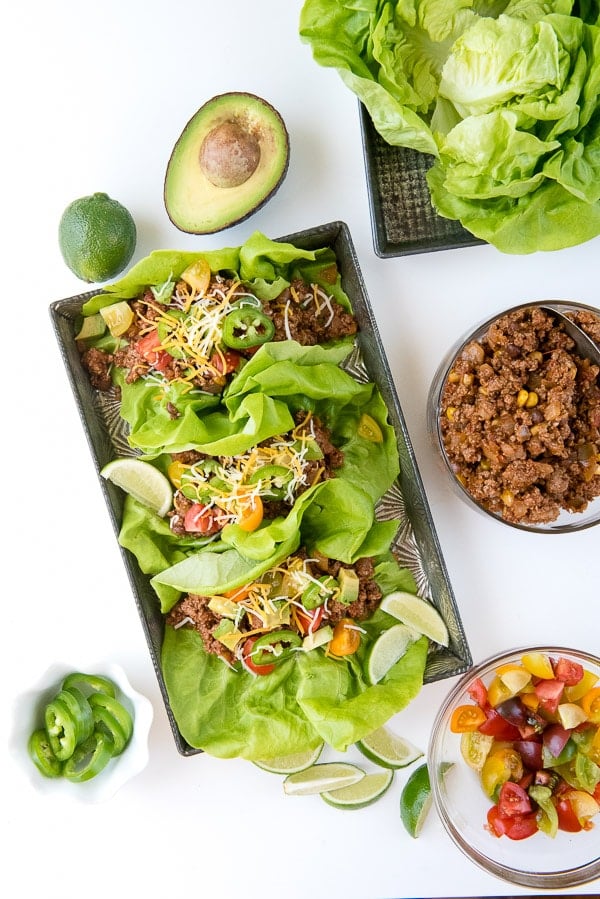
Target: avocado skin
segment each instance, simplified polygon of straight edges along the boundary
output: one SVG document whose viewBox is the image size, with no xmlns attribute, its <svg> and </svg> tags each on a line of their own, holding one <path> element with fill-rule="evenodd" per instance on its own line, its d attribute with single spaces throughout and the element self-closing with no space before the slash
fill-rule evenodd
<svg viewBox="0 0 600 899">
<path fill-rule="evenodd" d="M 212 97 L 189 120 L 175 144 L 168 163 L 164 183 L 164 204 L 170 220 L 181 231 L 194 234 L 208 234 L 220 231 L 244 221 L 264 206 L 280 187 L 288 171 L 290 150 L 289 134 L 281 116 L 271 104 L 254 94 L 243 92 L 229 92 Z M 207 178 L 200 165 L 201 150 L 205 139 L 216 127 L 228 122 L 234 122 L 250 129 L 260 146 L 260 158 L 257 168 L 244 183 L 228 188 L 218 187 Z"/>
</svg>

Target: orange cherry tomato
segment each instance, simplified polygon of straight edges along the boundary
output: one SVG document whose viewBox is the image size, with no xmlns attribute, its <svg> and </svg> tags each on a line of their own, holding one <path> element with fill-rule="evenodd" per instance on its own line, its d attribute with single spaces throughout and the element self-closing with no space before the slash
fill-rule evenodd
<svg viewBox="0 0 600 899">
<path fill-rule="evenodd" d="M 237 522 L 240 528 L 248 533 L 256 530 L 263 520 L 264 510 L 262 501 L 259 496 L 255 496 L 249 505 L 243 507 Z"/>
<path fill-rule="evenodd" d="M 586 714 L 588 720 L 595 724 L 600 724 L 600 687 L 594 687 L 585 694 L 581 699 L 580 703 L 583 710 Z"/>
<path fill-rule="evenodd" d="M 466 705 L 461 705 L 454 709 L 451 717 L 450 726 L 451 731 L 455 733 L 462 733 L 475 731 L 486 719 L 486 714 L 479 706 L 468 704 Z"/>
<path fill-rule="evenodd" d="M 349 618 L 342 618 L 334 627 L 333 636 L 329 644 L 329 649 L 331 653 L 337 656 L 343 656 L 350 655 L 357 651 L 360 645 L 360 631 L 358 631 L 353 620 Z"/>
</svg>

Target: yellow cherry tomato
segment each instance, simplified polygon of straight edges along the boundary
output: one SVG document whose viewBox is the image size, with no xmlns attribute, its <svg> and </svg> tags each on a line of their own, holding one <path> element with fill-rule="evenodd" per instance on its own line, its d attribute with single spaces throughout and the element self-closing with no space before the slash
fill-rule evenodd
<svg viewBox="0 0 600 899">
<path fill-rule="evenodd" d="M 521 661 L 524 668 L 532 675 L 539 678 L 548 679 L 554 678 L 554 672 L 549 656 L 542 652 L 537 651 L 523 654 Z"/>
<path fill-rule="evenodd" d="M 181 487 L 182 475 L 188 467 L 181 462 L 177 460 L 170 463 L 167 469 L 167 475 L 172 484 L 178 489 Z"/>
<path fill-rule="evenodd" d="M 515 750 L 509 747 L 504 747 L 500 749 L 495 749 L 490 752 L 484 762 L 481 771 L 481 780 L 484 791 L 490 798 L 494 798 L 498 789 L 508 780 L 517 782 L 523 777 L 523 764 L 520 754 Z"/>
</svg>

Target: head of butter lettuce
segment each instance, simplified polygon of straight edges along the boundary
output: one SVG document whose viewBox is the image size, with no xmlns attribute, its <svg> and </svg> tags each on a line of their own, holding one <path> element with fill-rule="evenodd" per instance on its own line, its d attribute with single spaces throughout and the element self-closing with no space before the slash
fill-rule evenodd
<svg viewBox="0 0 600 899">
<path fill-rule="evenodd" d="M 337 69 L 344 83 L 360 98 L 380 135 L 390 144 L 414 149 L 433 157 L 427 180 L 433 204 L 439 215 L 460 221 L 469 232 L 507 253 L 521 254 L 559 249 L 579 244 L 600 234 L 600 8 L 598 2 L 563 0 L 374 0 L 305 0 L 300 19 L 300 36 L 309 43 L 317 63 Z"/>
</svg>

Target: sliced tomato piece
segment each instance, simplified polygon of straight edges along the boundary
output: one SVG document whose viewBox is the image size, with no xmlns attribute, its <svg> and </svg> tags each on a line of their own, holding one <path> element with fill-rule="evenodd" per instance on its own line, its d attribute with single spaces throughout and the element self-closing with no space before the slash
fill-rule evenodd
<svg viewBox="0 0 600 899">
<path fill-rule="evenodd" d="M 511 781 L 507 781 L 501 785 L 498 800 L 498 808 L 501 815 L 511 817 L 527 815 L 532 811 L 531 801 L 525 789 L 517 783 Z"/>
<path fill-rule="evenodd" d="M 468 687 L 467 692 L 473 701 L 482 709 L 486 709 L 489 706 L 487 689 L 482 679 L 477 677 Z"/>
<path fill-rule="evenodd" d="M 512 741 L 522 738 L 518 728 L 504 719 L 495 709 L 491 708 L 486 713 L 486 720 L 479 725 L 479 731 L 484 734 L 490 735 L 501 741 Z"/>
<path fill-rule="evenodd" d="M 263 520 L 264 510 L 263 503 L 259 495 L 253 497 L 250 503 L 242 508 L 237 522 L 240 528 L 248 533 L 256 530 Z"/>
<path fill-rule="evenodd" d="M 450 728 L 453 733 L 461 733 L 478 730 L 479 725 L 486 721 L 486 714 L 479 706 L 470 704 L 456 706 L 452 714 L 450 724 Z"/>
<path fill-rule="evenodd" d="M 244 644 L 241 657 L 242 665 L 251 673 L 257 675 L 267 675 L 273 672 L 275 668 L 275 663 L 260 664 L 256 664 L 252 657 L 252 653 L 254 645 L 258 637 L 254 636 L 247 639 Z"/>
<path fill-rule="evenodd" d="M 583 666 L 576 662 L 560 657 L 554 664 L 554 670 L 555 678 L 560 681 L 569 686 L 573 686 L 579 683 L 583 677 L 584 671 Z"/>
<path fill-rule="evenodd" d="M 231 374 L 239 368 L 242 358 L 240 354 L 233 350 L 213 352 L 210 359 L 210 363 L 218 373 L 223 375 Z"/>
<path fill-rule="evenodd" d="M 536 813 L 532 812 L 526 815 L 516 815 L 512 817 L 502 815 L 497 806 L 493 806 L 487 813 L 487 819 L 490 832 L 495 836 L 500 837 L 505 835 L 512 840 L 521 840 L 529 837 L 536 833 L 538 829 Z"/>
<path fill-rule="evenodd" d="M 535 686 L 535 692 L 540 701 L 540 708 L 552 714 L 556 712 L 565 687 L 564 682 L 554 678 L 539 681 Z"/>
<path fill-rule="evenodd" d="M 295 615 L 298 627 L 302 634 L 314 633 L 320 626 L 324 616 L 324 606 L 319 606 L 312 610 L 306 610 L 295 607 Z"/>
<path fill-rule="evenodd" d="M 219 509 L 198 503 L 193 503 L 187 511 L 184 517 L 184 528 L 189 533 L 197 533 L 203 536 L 211 536 L 219 532 L 223 526 L 223 520 Z"/>
<path fill-rule="evenodd" d="M 555 802 L 558 816 L 558 828 L 567 832 L 580 832 L 583 828 L 567 796 L 563 795 Z"/>
<path fill-rule="evenodd" d="M 160 371 L 164 371 L 172 361 L 172 356 L 166 351 L 160 348 L 161 340 L 157 330 L 154 329 L 137 341 L 135 345 L 136 351 L 151 365 L 156 369 Z"/>
</svg>

